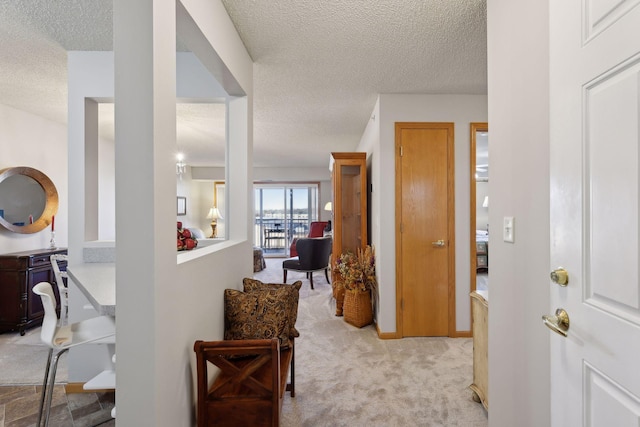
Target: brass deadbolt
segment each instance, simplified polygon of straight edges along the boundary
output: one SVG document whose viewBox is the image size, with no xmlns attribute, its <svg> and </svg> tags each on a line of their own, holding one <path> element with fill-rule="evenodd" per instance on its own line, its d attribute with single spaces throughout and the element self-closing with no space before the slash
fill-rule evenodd
<svg viewBox="0 0 640 427">
<path fill-rule="evenodd" d="M 551 280 L 561 286 L 567 286 L 569 281 L 568 272 L 564 269 L 560 267 L 560 268 L 556 269 L 550 273 L 550 276 Z"/>
</svg>

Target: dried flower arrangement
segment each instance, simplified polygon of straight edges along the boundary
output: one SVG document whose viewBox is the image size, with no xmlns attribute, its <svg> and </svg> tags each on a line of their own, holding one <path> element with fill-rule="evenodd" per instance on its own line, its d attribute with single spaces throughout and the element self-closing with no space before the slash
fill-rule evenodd
<svg viewBox="0 0 640 427">
<path fill-rule="evenodd" d="M 375 292 L 377 288 L 375 272 L 375 260 L 374 249 L 368 244 L 364 249 L 358 248 L 356 254 L 350 251 L 346 253 L 341 254 L 336 263 L 335 270 L 341 275 L 343 287 L 347 290 L 357 290 L 362 291 L 371 290 Z"/>
</svg>

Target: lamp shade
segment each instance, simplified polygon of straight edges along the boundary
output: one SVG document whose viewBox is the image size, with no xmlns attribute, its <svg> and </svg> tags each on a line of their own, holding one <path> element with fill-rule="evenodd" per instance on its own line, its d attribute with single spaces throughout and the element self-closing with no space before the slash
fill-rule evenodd
<svg viewBox="0 0 640 427">
<path fill-rule="evenodd" d="M 222 217 L 217 207 L 212 207 L 209 211 L 206 217 L 208 219 L 212 219 L 216 220 L 218 219 L 222 219 Z"/>
<path fill-rule="evenodd" d="M 327 202 L 324 207 L 324 210 L 327 211 L 332 211 L 332 202 Z"/>
<path fill-rule="evenodd" d="M 487 196 L 485 196 L 482 206 L 485 208 L 488 208 L 489 206 L 489 197 Z"/>
</svg>

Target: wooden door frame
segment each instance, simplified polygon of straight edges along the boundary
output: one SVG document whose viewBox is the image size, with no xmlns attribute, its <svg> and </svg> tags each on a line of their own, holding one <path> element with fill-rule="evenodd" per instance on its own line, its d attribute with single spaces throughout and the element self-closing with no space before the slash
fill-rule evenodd
<svg viewBox="0 0 640 427">
<path fill-rule="evenodd" d="M 475 176 L 476 170 L 476 136 L 477 132 L 489 132 L 489 127 L 487 122 L 472 122 L 470 125 L 470 293 L 476 290 L 477 278 L 477 251 L 475 235 L 476 231 L 476 180 Z M 470 308 L 471 318 L 471 326 L 473 323 L 472 308 Z"/>
<path fill-rule="evenodd" d="M 402 299 L 403 291 L 402 272 L 398 265 L 398 261 L 401 250 L 401 225 L 399 220 L 402 216 L 402 206 L 401 202 L 402 184 L 400 169 L 401 163 L 401 145 L 400 130 L 405 129 L 440 129 L 444 128 L 448 130 L 447 147 L 447 161 L 449 165 L 447 169 L 448 190 L 448 198 L 447 202 L 448 216 L 447 220 L 448 226 L 449 251 L 448 256 L 448 302 L 449 316 L 448 320 L 449 338 L 458 336 L 456 328 L 455 256 L 455 172 L 454 139 L 455 123 L 451 122 L 395 122 L 395 223 L 396 287 L 396 338 L 404 338 L 403 325 L 403 314 Z"/>
</svg>

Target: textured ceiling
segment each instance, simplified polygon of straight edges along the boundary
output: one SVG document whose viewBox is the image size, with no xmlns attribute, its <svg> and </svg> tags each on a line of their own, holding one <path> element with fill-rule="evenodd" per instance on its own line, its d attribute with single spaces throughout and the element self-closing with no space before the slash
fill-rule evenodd
<svg viewBox="0 0 640 427">
<path fill-rule="evenodd" d="M 222 0 L 254 62 L 254 162 L 256 166 L 326 167 L 330 151 L 347 151 L 355 149 L 368 121 L 378 93 L 423 93 L 486 94 L 486 0 L 330 0 L 313 2 L 306 0 Z M 104 0 L 1 0 L 0 5 L 0 103 L 28 111 L 66 123 L 66 50 L 111 50 L 112 3 Z M 187 154 L 187 164 L 220 164 L 221 159 L 203 149 L 202 140 L 220 140 L 221 109 L 209 106 L 203 110 L 194 106 L 181 108 L 178 126 L 188 138 L 179 136 L 179 145 Z M 204 124 L 197 122 L 213 116 L 214 120 Z M 199 146 L 198 154 L 189 154 Z"/>
</svg>

